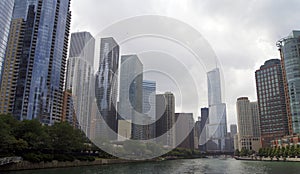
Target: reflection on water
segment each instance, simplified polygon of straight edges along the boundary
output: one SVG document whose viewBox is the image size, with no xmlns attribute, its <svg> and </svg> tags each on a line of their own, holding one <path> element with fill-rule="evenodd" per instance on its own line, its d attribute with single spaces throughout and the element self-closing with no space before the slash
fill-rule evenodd
<svg viewBox="0 0 300 174">
<path fill-rule="evenodd" d="M 223 160 L 217 159 L 191 159 L 189 160 L 178 160 L 158 162 L 137 163 L 127 164 L 123 164 L 100 166 L 93 166 L 73 168 L 55 169 L 29 171 L 9 172 L 16 174 L 172 174 L 183 174 L 201 174 L 205 173 L 210 174 L 226 173 L 231 174 L 237 174 L 241 173 L 246 174 L 251 174 L 255 173 L 260 174 L 300 174 L 300 163 L 292 162 L 261 162 L 243 161 L 239 161 L 232 159 Z"/>
</svg>

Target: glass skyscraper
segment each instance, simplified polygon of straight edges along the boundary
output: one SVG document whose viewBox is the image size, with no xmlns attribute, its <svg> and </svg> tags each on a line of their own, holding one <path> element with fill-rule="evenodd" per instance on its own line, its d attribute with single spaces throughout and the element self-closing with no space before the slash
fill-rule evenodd
<svg viewBox="0 0 300 174">
<path fill-rule="evenodd" d="M 144 123 L 144 117 L 142 113 L 143 95 L 142 91 L 143 73 L 143 65 L 139 59 L 136 55 L 125 55 L 121 56 L 120 79 L 120 87 L 118 113 L 121 119 L 128 120 L 132 121 L 132 139 L 145 139 Z"/>
<path fill-rule="evenodd" d="M 284 86 L 286 97 L 287 113 L 289 117 L 289 122 L 292 129 L 289 133 L 295 133 L 300 134 L 300 31 L 292 31 L 292 33 L 287 37 L 281 40 L 277 44 L 281 54 L 281 58 L 283 70 L 283 76 Z"/>
<path fill-rule="evenodd" d="M 220 73 L 218 68 L 216 68 L 211 71 L 207 73 L 208 87 L 208 95 L 209 111 L 208 124 L 206 125 L 207 151 L 224 151 L 225 149 L 225 137 L 227 133 L 226 109 L 226 104 L 222 102 L 222 97 L 221 82 Z"/>
<path fill-rule="evenodd" d="M 12 114 L 19 120 L 36 118 L 46 124 L 52 124 L 61 121 L 61 116 L 65 68 L 66 62 L 71 15 L 70 8 L 70 0 L 16 0 L 13 15 L 13 19 L 21 19 L 24 21 L 24 25 L 22 39 L 22 43 L 19 43 L 22 48 L 17 62 L 13 61 L 11 62 L 18 65 L 16 69 L 16 77 L 15 88 L 11 89 L 16 91 L 13 98 Z M 16 34 L 12 32 L 11 34 Z"/>
<path fill-rule="evenodd" d="M 4 0 L 0 1 L 0 40 L 0 79 L 1 81 L 2 72 L 2 68 L 5 57 L 5 50 L 6 50 L 9 33 L 12 16 L 14 4 L 14 0 Z"/>
<path fill-rule="evenodd" d="M 118 78 L 119 58 L 119 54 L 120 50 L 119 46 L 115 40 L 111 37 L 107 38 L 102 38 L 100 45 L 100 57 L 99 68 L 98 72 L 96 76 L 95 92 L 97 103 L 98 109 L 101 115 L 102 121 L 100 127 L 100 132 L 103 138 L 108 138 L 112 140 L 117 139 L 117 112 L 116 112 L 118 85 Z"/>
<path fill-rule="evenodd" d="M 76 117 L 81 129 L 89 136 L 90 130 L 92 102 L 92 95 L 91 91 L 93 83 L 93 76 L 94 72 L 93 70 L 94 58 L 94 54 L 95 40 L 92 35 L 88 32 L 77 32 L 71 34 L 71 40 L 69 56 L 67 66 L 66 91 L 70 91 L 72 95 Z"/>
</svg>

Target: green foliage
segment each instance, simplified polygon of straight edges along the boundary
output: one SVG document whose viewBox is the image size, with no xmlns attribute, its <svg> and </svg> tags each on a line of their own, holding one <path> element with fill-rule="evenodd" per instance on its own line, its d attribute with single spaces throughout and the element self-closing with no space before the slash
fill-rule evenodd
<svg viewBox="0 0 300 174">
<path fill-rule="evenodd" d="M 9 115 L 0 115 L 0 156 L 22 156 L 26 160 L 36 163 L 43 161 L 48 162 L 52 161 L 54 159 L 60 161 L 73 161 L 76 159 L 76 155 L 71 155 L 74 153 L 81 153 L 87 150 L 87 147 L 91 147 L 94 150 L 98 150 L 100 155 L 106 154 L 95 146 L 90 144 L 90 142 L 81 130 L 75 129 L 67 123 L 57 123 L 52 126 L 44 126 L 37 120 L 29 120 L 19 121 L 15 119 Z M 92 157 L 88 157 L 86 160 L 92 161 L 96 159 Z M 80 155 L 84 157 L 85 153 Z"/>
</svg>

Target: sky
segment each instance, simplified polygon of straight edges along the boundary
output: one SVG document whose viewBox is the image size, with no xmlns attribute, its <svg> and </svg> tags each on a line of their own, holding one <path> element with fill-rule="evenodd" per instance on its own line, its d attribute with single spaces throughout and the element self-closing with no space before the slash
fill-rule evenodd
<svg viewBox="0 0 300 174">
<path fill-rule="evenodd" d="M 194 28 L 203 36 L 213 49 L 219 61 L 219 67 L 223 70 L 224 87 L 223 89 L 224 101 L 227 105 L 227 119 L 228 125 L 237 123 L 236 108 L 236 101 L 238 97 L 244 96 L 249 97 L 250 101 L 256 101 L 255 76 L 255 71 L 267 60 L 273 58 L 279 58 L 280 55 L 276 46 L 276 42 L 282 38 L 288 36 L 291 31 L 300 29 L 299 17 L 300 15 L 300 1 L 298 0 L 224 0 L 108 0 L 72 0 L 71 5 L 72 17 L 71 32 L 88 31 L 95 35 L 112 24 L 127 18 L 145 15 L 156 15 L 169 17 L 183 22 Z M 207 94 L 205 73 L 202 72 L 200 79 L 204 82 L 199 85 L 201 88 L 199 94 L 202 98 L 196 103 L 200 105 L 196 110 L 207 105 Z M 124 50 L 122 54 L 137 52 L 129 42 Z M 180 112 L 195 112 L 190 107 L 182 108 L 178 106 L 176 109 Z M 171 57 L 163 52 L 156 57 Z M 145 53 L 141 57 L 145 58 L 150 56 Z M 193 97 L 193 93 L 187 94 L 187 96 Z M 152 45 L 148 43 L 145 47 Z M 188 102 L 193 103 L 193 99 Z M 196 107 L 192 104 L 188 106 Z M 153 55 L 157 55 L 156 51 Z"/>
</svg>

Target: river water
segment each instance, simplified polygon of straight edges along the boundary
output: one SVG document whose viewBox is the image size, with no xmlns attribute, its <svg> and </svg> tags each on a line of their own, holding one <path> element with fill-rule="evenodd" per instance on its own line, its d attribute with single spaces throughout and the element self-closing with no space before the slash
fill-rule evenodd
<svg viewBox="0 0 300 174">
<path fill-rule="evenodd" d="M 241 173 L 244 174 L 300 174 L 300 163 L 294 162 L 269 162 L 247 161 L 238 161 L 234 159 L 185 159 L 183 160 L 177 160 L 156 162 L 138 163 L 122 164 L 118 164 L 99 166 L 92 166 L 73 168 L 50 169 L 42 170 L 29 171 L 9 172 L 12 174 L 204 174 L 222 174 L 220 173 L 237 174 Z"/>
</svg>

